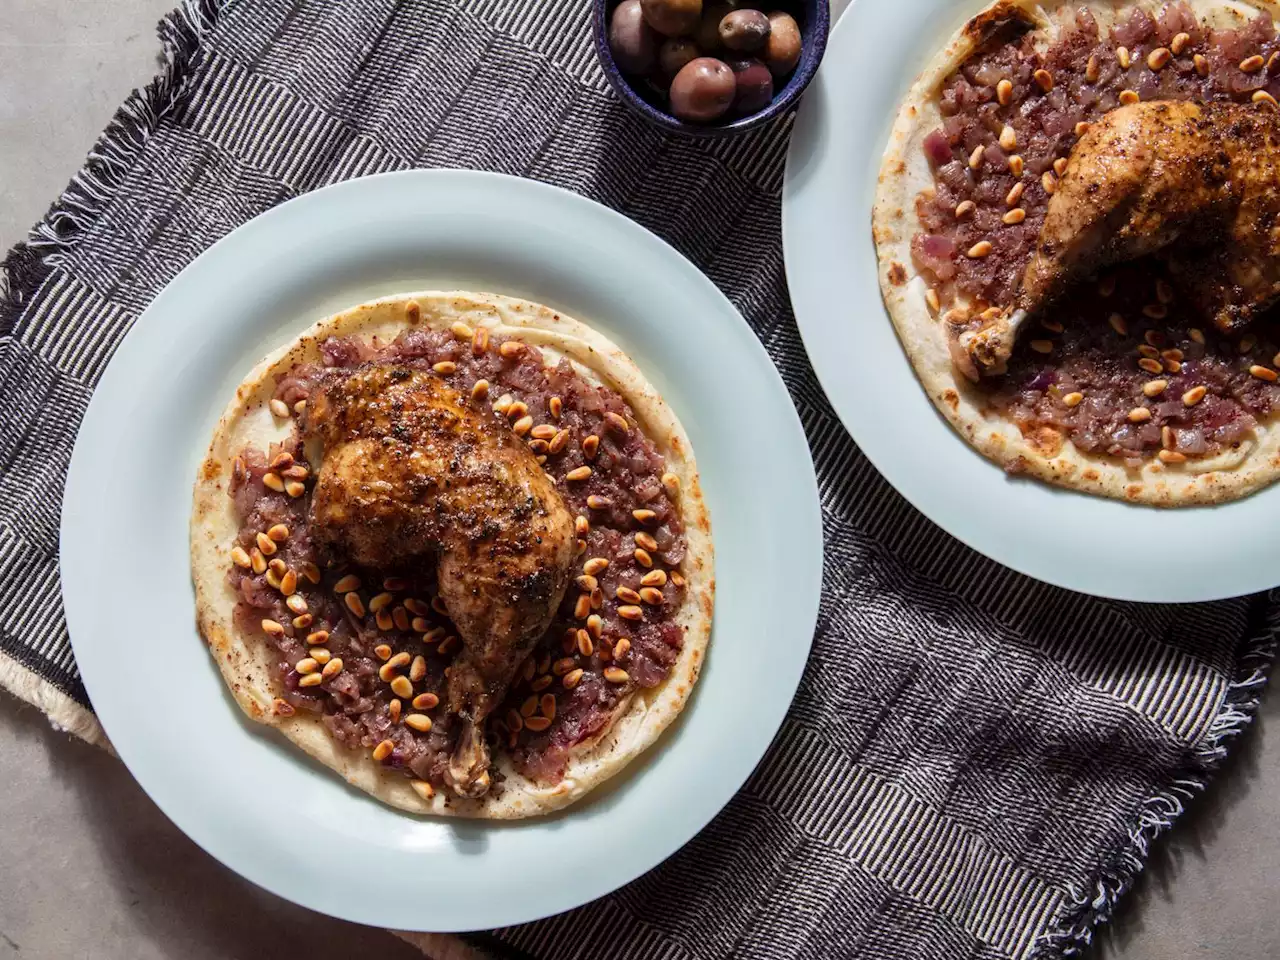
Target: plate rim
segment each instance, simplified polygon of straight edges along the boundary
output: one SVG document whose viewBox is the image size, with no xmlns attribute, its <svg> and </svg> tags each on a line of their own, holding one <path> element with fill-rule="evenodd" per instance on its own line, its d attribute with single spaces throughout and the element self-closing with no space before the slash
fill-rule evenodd
<svg viewBox="0 0 1280 960">
<path fill-rule="evenodd" d="M 234 857 L 206 824 L 191 821 L 190 812 L 174 808 L 171 797 L 155 787 L 150 774 L 139 776 L 141 747 L 133 740 L 113 741 L 119 757 L 150 799 L 193 842 L 237 874 L 276 895 L 314 910 L 351 921 L 426 932 L 462 932 L 535 921 L 592 902 L 654 869 L 700 833 L 736 795 L 767 754 L 793 702 L 811 652 L 821 598 L 824 543 L 817 478 L 804 427 L 789 391 L 756 333 L 722 290 L 682 253 L 646 227 L 589 197 L 543 182 L 505 174 L 455 168 L 435 168 L 387 172 L 328 185 L 272 207 L 219 238 L 183 268 L 155 296 L 121 340 L 87 403 L 69 465 L 60 512 L 58 564 L 69 638 L 77 663 L 94 663 L 94 655 L 81 658 L 89 629 L 75 589 L 76 550 L 84 551 L 89 531 L 76 529 L 89 478 L 88 471 L 89 444 L 81 439 L 103 426 L 98 424 L 112 389 L 112 367 L 119 356 L 138 350 L 165 312 L 186 274 L 198 271 L 225 246 L 241 242 L 246 231 L 269 230 L 299 206 L 323 205 L 333 193 L 371 190 L 388 181 L 405 183 L 405 190 L 434 190 L 433 182 L 468 181 L 493 192 L 522 191 L 553 197 L 556 204 L 576 205 L 615 229 L 630 233 L 636 243 L 656 245 L 670 262 L 700 279 L 708 296 L 718 298 L 741 326 L 743 348 L 756 354 L 756 361 L 772 372 L 772 384 L 805 457 L 792 468 L 806 495 L 788 515 L 810 543 L 809 563 L 816 575 L 789 599 L 793 620 L 807 626 L 796 633 L 792 675 L 778 689 L 773 714 L 765 718 L 766 735 L 761 735 L 749 761 L 732 778 L 733 784 L 693 827 L 652 845 L 658 852 L 640 857 L 642 865 L 564 906 L 523 914 L 517 908 L 480 925 L 430 921 L 413 917 L 371 918 L 365 910 L 332 910 L 277 884 Z M 492 829 L 510 828 L 503 822 L 421 818 L 432 822 Z M 90 697 L 106 683 L 105 678 L 81 669 L 81 679 Z M 548 818 L 533 818 L 515 825 L 537 825 Z M 362 794 L 357 799 L 381 807 L 377 800 Z M 637 775 L 635 769 L 618 777 L 619 783 Z M 110 738 L 110 720 L 98 713 Z M 645 759 L 653 762 L 658 752 L 648 751 Z M 191 637 L 199 641 L 192 616 Z M 346 788 L 339 777 L 335 787 Z M 327 778 L 338 774 L 324 769 Z M 397 816 L 419 819 L 396 811 Z"/>
</svg>

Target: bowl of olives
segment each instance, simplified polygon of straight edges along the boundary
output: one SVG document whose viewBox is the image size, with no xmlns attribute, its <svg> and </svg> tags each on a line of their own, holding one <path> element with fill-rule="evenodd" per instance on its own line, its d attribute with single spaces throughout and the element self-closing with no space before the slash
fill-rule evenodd
<svg viewBox="0 0 1280 960">
<path fill-rule="evenodd" d="M 829 27 L 829 0 L 595 0 L 594 19 L 595 46 L 607 79 L 624 103 L 654 124 L 672 131 L 701 136 L 721 136 L 755 127 L 785 112 L 799 97 L 812 78 L 824 53 Z"/>
</svg>

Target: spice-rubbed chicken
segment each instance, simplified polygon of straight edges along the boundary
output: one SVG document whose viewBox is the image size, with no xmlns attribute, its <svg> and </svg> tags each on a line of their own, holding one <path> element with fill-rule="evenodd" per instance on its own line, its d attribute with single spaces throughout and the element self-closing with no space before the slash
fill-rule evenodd
<svg viewBox="0 0 1280 960">
<path fill-rule="evenodd" d="M 1034 255 L 1023 276 L 1014 309 L 960 340 L 979 372 L 1002 373 L 1021 323 L 1058 297 L 1068 286 L 1101 267 L 1164 251 L 1178 283 L 1193 305 L 1225 333 L 1241 327 L 1280 298 L 1280 115 L 1271 105 L 1153 101 L 1120 107 L 1103 116 L 1077 143 L 1049 204 Z"/>
<path fill-rule="evenodd" d="M 431 373 L 397 366 L 372 364 L 330 381 L 311 398 L 307 433 L 322 440 L 325 450 L 311 504 L 311 527 L 318 540 L 337 548 L 357 564 L 383 568 L 406 565 L 427 556 L 436 556 L 439 595 L 465 646 L 451 667 L 447 691 L 449 712 L 460 717 L 460 732 L 449 763 L 449 783 L 461 796 L 478 797 L 487 792 L 489 759 L 483 728 L 488 714 L 500 704 L 513 677 L 538 638 L 545 632 L 565 592 L 576 544 L 573 519 L 553 483 L 524 443 L 487 411 L 478 411 Z"/>
</svg>

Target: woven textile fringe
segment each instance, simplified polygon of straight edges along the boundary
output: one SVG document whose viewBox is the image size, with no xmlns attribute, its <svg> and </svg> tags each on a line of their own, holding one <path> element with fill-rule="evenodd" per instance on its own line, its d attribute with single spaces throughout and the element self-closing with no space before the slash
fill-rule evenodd
<svg viewBox="0 0 1280 960">
<path fill-rule="evenodd" d="M 189 92 L 190 80 L 202 54 L 202 42 L 234 0 L 186 0 L 159 23 L 157 30 L 162 46 L 163 65 L 158 75 L 144 88 L 134 91 L 119 109 L 65 190 L 30 232 L 26 241 L 13 247 L 0 268 L 0 342 L 8 337 L 22 308 L 53 269 L 60 264 L 107 207 L 124 176 L 140 154 L 146 142 L 162 118 L 181 105 Z"/>
<path fill-rule="evenodd" d="M 1118 848 L 1102 866 L 1094 889 L 1072 890 L 1074 906 L 1065 913 L 1056 926 L 1041 938 L 1033 957 L 1074 957 L 1086 952 L 1098 927 L 1109 922 L 1117 905 L 1145 868 L 1154 841 L 1168 831 L 1184 812 L 1187 804 L 1206 789 L 1213 775 L 1227 759 L 1230 746 L 1251 725 L 1265 691 L 1280 632 L 1280 607 L 1275 606 L 1280 590 L 1272 590 L 1268 597 L 1273 611 L 1248 641 L 1242 655 L 1237 679 L 1233 681 L 1207 733 L 1170 789 L 1147 798 L 1129 835 L 1128 845 Z"/>
<path fill-rule="evenodd" d="M 42 711 L 55 729 L 69 733 L 114 753 L 102 727 L 94 715 L 46 681 L 40 678 L 17 662 L 4 655 L 0 655 L 0 686 Z"/>
</svg>

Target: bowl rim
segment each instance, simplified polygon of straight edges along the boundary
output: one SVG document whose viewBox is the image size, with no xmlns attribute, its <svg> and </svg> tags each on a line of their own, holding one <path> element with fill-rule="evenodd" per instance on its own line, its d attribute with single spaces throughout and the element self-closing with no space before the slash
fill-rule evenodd
<svg viewBox="0 0 1280 960">
<path fill-rule="evenodd" d="M 712 138 L 728 136 L 755 128 L 770 122 L 786 112 L 798 100 L 814 77 L 824 57 L 830 31 L 830 0 L 812 0 L 815 17 L 813 36 L 808 59 L 804 56 L 793 72 L 784 91 L 762 110 L 727 124 L 695 124 L 684 121 L 655 107 L 638 94 L 628 82 L 609 49 L 607 35 L 607 12 L 614 0 L 593 0 L 592 30 L 596 55 L 608 84 L 627 106 L 650 122 L 671 132 L 699 138 Z"/>
</svg>

